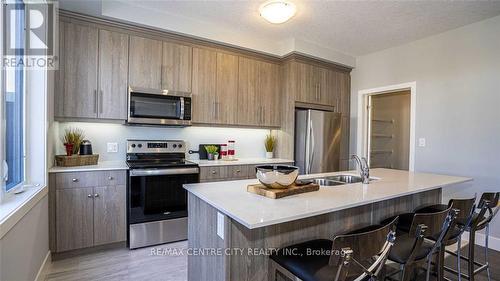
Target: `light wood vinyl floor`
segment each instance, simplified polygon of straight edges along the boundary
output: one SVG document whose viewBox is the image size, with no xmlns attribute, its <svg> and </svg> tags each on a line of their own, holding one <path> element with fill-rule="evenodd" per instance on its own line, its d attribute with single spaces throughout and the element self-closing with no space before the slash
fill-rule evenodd
<svg viewBox="0 0 500 281">
<path fill-rule="evenodd" d="M 140 281 L 144 280 L 159 281 L 187 281 L 187 255 L 175 255 L 181 250 L 187 248 L 187 241 L 173 243 L 134 250 L 129 250 L 126 248 L 107 250 L 95 253 L 87 254 L 55 261 L 52 262 L 45 277 L 45 281 L 85 281 L 104 280 L 108 281 L 121 280 L 129 280 Z M 491 276 L 493 281 L 500 281 L 500 252 L 490 250 Z M 170 255 L 154 255 L 151 253 L 157 249 L 171 250 Z M 479 261 L 483 261 L 483 248 L 476 245 L 476 254 Z M 455 259 L 449 255 L 446 259 L 447 264 L 455 269 Z M 486 273 L 484 272 L 475 278 L 478 281 L 487 281 Z M 452 280 L 457 280 L 456 276 L 445 274 Z M 425 280 L 423 275 L 417 278 L 418 281 Z M 466 266 L 464 262 L 461 267 L 465 270 Z M 467 253 L 465 246 L 462 252 Z"/>
</svg>

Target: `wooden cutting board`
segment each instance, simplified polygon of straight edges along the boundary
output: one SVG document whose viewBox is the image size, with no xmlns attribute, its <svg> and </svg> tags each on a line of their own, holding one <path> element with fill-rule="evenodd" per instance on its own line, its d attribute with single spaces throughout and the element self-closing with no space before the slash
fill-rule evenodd
<svg viewBox="0 0 500 281">
<path fill-rule="evenodd" d="M 315 191 L 319 191 L 319 185 L 312 183 L 306 185 L 298 186 L 294 184 L 287 188 L 281 189 L 276 189 L 268 188 L 261 184 L 255 184 L 247 186 L 247 191 L 253 193 L 273 199 L 277 199 L 292 195 Z"/>
</svg>

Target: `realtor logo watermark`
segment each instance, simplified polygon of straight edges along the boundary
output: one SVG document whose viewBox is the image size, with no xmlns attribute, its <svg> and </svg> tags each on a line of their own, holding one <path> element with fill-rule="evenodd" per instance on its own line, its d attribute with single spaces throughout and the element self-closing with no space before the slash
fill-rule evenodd
<svg viewBox="0 0 500 281">
<path fill-rule="evenodd" d="M 25 1 L 3 0 L 4 8 L 3 30 L 4 52 L 2 59 L 2 65 L 3 69 L 13 68 L 36 69 L 44 69 L 53 70 L 58 69 L 58 30 L 56 22 L 57 8 L 58 3 L 53 1 Z"/>
</svg>

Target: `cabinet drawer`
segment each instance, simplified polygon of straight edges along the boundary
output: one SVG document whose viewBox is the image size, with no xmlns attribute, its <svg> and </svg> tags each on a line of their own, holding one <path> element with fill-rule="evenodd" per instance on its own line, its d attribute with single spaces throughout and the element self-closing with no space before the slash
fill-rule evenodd
<svg viewBox="0 0 500 281">
<path fill-rule="evenodd" d="M 200 167 L 200 181 L 210 181 L 222 179 L 226 178 L 226 167 L 220 166 L 222 167 L 215 166 L 213 167 Z"/>
<path fill-rule="evenodd" d="M 244 179 L 248 178 L 248 174 L 249 166 L 247 165 L 237 165 L 233 166 L 228 166 L 227 169 L 227 178 L 230 179 Z"/>
<path fill-rule="evenodd" d="M 126 171 L 124 170 L 112 170 L 108 171 L 103 171 L 99 172 L 98 181 L 98 186 L 108 186 L 125 185 L 126 183 Z"/>
<path fill-rule="evenodd" d="M 98 178 L 101 172 L 73 172 L 69 173 L 56 173 L 56 189 L 76 188 L 87 187 L 92 187 L 96 186 L 98 182 Z"/>
</svg>

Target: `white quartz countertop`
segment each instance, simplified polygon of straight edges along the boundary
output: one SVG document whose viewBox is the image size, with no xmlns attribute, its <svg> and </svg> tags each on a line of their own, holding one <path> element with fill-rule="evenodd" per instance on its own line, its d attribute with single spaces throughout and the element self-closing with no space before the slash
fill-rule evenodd
<svg viewBox="0 0 500 281">
<path fill-rule="evenodd" d="M 184 185 L 185 189 L 228 216 L 250 229 L 276 224 L 319 215 L 336 211 L 412 194 L 460 183 L 471 181 L 471 178 L 421 173 L 387 169 L 371 169 L 371 178 L 378 178 L 367 185 L 359 183 L 329 187 L 321 186 L 319 191 L 300 194 L 278 199 L 271 199 L 245 191 L 248 184 L 258 183 L 256 179 L 248 180 L 217 182 L 193 184 Z M 298 178 L 311 178 L 341 174 L 357 174 L 353 171 L 302 176 Z"/>
<path fill-rule="evenodd" d="M 96 165 L 77 166 L 71 167 L 61 167 L 55 166 L 49 169 L 49 173 L 75 172 L 92 171 L 118 170 L 127 170 L 128 168 L 127 164 L 123 161 L 101 161 Z"/>
<path fill-rule="evenodd" d="M 287 159 L 271 158 L 273 159 L 259 158 L 241 158 L 243 159 L 238 159 L 233 161 L 217 160 L 187 160 L 196 163 L 201 167 L 215 166 L 238 165 L 243 165 L 264 164 L 269 164 L 288 163 L 292 163 L 295 161 L 293 160 Z"/>
</svg>

